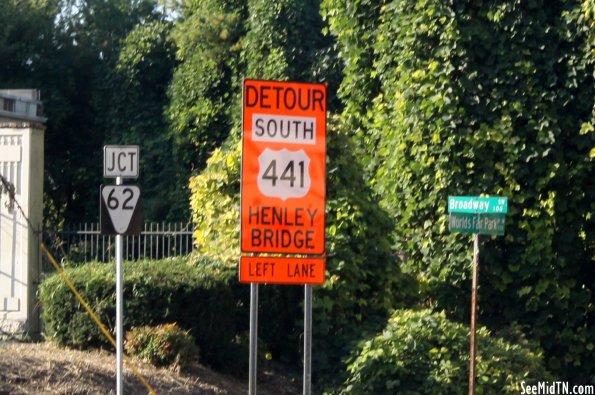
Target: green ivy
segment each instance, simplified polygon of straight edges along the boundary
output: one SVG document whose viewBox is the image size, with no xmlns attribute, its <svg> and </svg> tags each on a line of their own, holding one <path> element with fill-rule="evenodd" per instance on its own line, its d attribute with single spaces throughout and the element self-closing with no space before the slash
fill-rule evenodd
<svg viewBox="0 0 595 395">
<path fill-rule="evenodd" d="M 407 269 L 417 274 L 428 305 L 443 309 L 459 321 L 468 319 L 471 244 L 469 238 L 449 233 L 446 209 L 447 195 L 505 195 L 510 199 L 505 238 L 483 238 L 481 265 L 480 314 L 491 327 L 499 328 L 518 322 L 529 336 L 540 341 L 546 352 L 548 366 L 562 376 L 584 381 L 594 376 L 595 366 L 591 355 L 595 337 L 590 324 L 595 318 L 593 261 L 595 196 L 593 163 L 595 91 L 593 45 L 593 1 L 500 1 L 484 3 L 469 1 L 404 1 L 381 2 L 326 0 L 325 13 L 342 47 L 339 52 L 345 57 L 346 73 L 341 90 L 347 103 L 343 119 L 357 127 L 361 147 L 375 155 L 362 159 L 370 168 L 369 182 L 382 198 L 382 205 L 395 220 L 395 249 L 408 252 Z M 357 31 L 352 15 L 359 17 L 371 31 Z"/>
<path fill-rule="evenodd" d="M 292 0 L 281 0 L 272 2 L 268 0 L 248 0 L 248 6 L 249 18 L 244 57 L 247 66 L 246 77 L 253 78 L 315 82 L 333 82 L 337 72 L 336 58 L 331 47 L 333 41 L 322 34 L 324 24 L 318 12 L 319 0 L 298 1 Z M 333 85 L 331 92 L 336 89 Z"/>
<path fill-rule="evenodd" d="M 373 135 L 367 130 L 367 126 L 373 114 L 372 109 L 372 98 L 376 97 L 379 91 L 379 78 L 373 70 L 374 57 L 372 48 L 376 37 L 380 12 L 385 0 L 322 0 L 321 5 L 321 14 L 329 26 L 324 30 L 326 34 L 332 34 L 337 41 L 340 58 L 344 65 L 342 80 L 339 92 L 343 107 L 342 120 L 353 132 L 357 137 L 354 141 L 359 153 L 358 158 L 368 172 L 377 165 L 378 159 L 377 155 L 372 155 L 378 142 L 378 136 Z"/>
</svg>

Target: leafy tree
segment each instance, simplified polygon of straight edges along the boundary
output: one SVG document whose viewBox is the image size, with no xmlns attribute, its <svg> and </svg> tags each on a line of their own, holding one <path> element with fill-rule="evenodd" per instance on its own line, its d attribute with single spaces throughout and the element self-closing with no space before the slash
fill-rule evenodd
<svg viewBox="0 0 595 395">
<path fill-rule="evenodd" d="M 58 12 L 58 0 L 35 1 L 31 0 L 24 1 L 6 0 L 0 4 L 0 18 L 3 22 L 0 28 L 0 79 L 2 83 L 1 89 L 34 87 L 35 81 L 32 77 L 46 56 L 51 45 L 53 22 L 55 16 Z"/>
<path fill-rule="evenodd" d="M 176 146 L 176 156 L 188 169 L 202 169 L 210 153 L 224 141 L 232 128 L 239 120 L 239 101 L 242 71 L 241 54 L 242 43 L 241 39 L 244 33 L 244 21 L 246 17 L 246 6 L 244 1 L 210 0 L 205 1 L 189 0 L 182 5 L 182 20 L 177 23 L 172 34 L 178 48 L 177 57 L 180 62 L 174 73 L 173 80 L 169 90 L 170 103 L 167 110 L 173 136 Z"/>
<path fill-rule="evenodd" d="M 315 292 L 316 339 L 320 339 L 315 363 L 317 372 L 338 378 L 336 368 L 341 365 L 341 358 L 348 354 L 350 342 L 355 340 L 364 328 L 373 328 L 385 318 L 389 310 L 397 306 L 412 293 L 410 284 L 402 275 L 390 247 L 390 222 L 379 207 L 373 193 L 363 182 L 362 172 L 354 155 L 351 138 L 341 124 L 335 122 L 329 133 L 329 188 L 327 221 L 328 243 L 327 247 L 329 279 L 323 288 Z M 341 66 L 334 54 L 332 38 L 323 36 L 318 2 L 285 1 L 273 3 L 260 0 L 247 2 L 248 19 L 243 47 L 242 60 L 249 78 L 320 82 L 337 80 Z M 232 130 L 228 142 L 211 156 L 204 171 L 191 179 L 191 205 L 193 216 L 198 225 L 195 237 L 198 253 L 226 261 L 232 268 L 237 264 L 238 240 L 240 151 L 238 139 L 239 131 L 237 127 Z M 285 300 L 294 300 L 293 305 L 298 306 L 302 296 L 289 287 L 279 290 Z M 293 316 L 294 328 L 298 327 L 301 318 Z M 239 107 L 240 102 L 236 96 L 235 101 Z M 367 245 L 373 239 L 373 245 Z"/>
<path fill-rule="evenodd" d="M 176 68 L 169 94 L 171 100 L 168 113 L 180 160 L 192 169 L 202 169 L 211 152 L 225 141 L 231 133 L 232 140 L 238 138 L 241 119 L 241 82 L 243 77 L 286 80 L 338 82 L 341 69 L 331 39 L 322 35 L 323 24 L 318 11 L 318 1 L 297 2 L 293 1 L 272 2 L 266 1 L 235 1 L 219 0 L 195 1 L 187 0 L 181 7 L 182 20 L 175 27 L 173 35 L 178 47 L 177 57 L 181 64 Z M 331 107 L 339 105 L 333 93 L 335 87 L 331 87 Z"/>
<path fill-rule="evenodd" d="M 314 291 L 314 328 L 317 351 L 314 356 L 315 371 L 326 378 L 327 384 L 342 379 L 337 372 L 342 358 L 348 355 L 354 343 L 364 331 L 375 331 L 390 310 L 413 300 L 415 289 L 413 282 L 401 273 L 396 256 L 392 253 L 390 236 L 392 225 L 362 178 L 362 170 L 354 156 L 353 144 L 349 135 L 340 124 L 333 122 L 328 132 L 328 165 L 329 169 L 327 207 L 327 280 L 324 286 Z M 236 268 L 239 249 L 239 183 L 241 154 L 238 143 L 235 149 L 219 149 L 214 152 L 203 172 L 191 179 L 191 207 L 194 220 L 199 225 L 194 236 L 198 254 L 226 262 L 230 268 Z M 288 303 L 287 309 L 293 311 L 290 306 L 299 306 L 301 294 L 290 287 L 277 287 L 283 289 L 278 291 L 285 300 L 293 300 L 286 295 L 292 293 L 294 303 Z M 293 314 L 294 328 L 298 327 L 301 321 L 300 315 Z M 268 344 L 279 348 L 279 344 Z"/>
<path fill-rule="evenodd" d="M 539 340 L 545 349 L 549 367 L 561 375 L 578 380 L 589 379 L 595 370 L 592 359 L 594 310 L 593 233 L 593 168 L 592 164 L 594 96 L 592 37 L 592 2 L 499 1 L 490 3 L 429 1 L 425 2 L 395 1 L 379 5 L 366 21 L 377 29 L 373 32 L 355 32 L 348 16 L 357 11 L 340 1 L 328 0 L 325 8 L 333 30 L 345 46 L 340 52 L 346 57 L 346 76 L 341 89 L 349 103 L 345 108 L 364 108 L 356 74 L 378 81 L 378 91 L 368 87 L 364 92 L 375 93 L 368 111 L 360 116 L 362 145 L 375 153 L 378 159 L 366 159 L 372 164 L 370 181 L 396 222 L 396 249 L 408 252 L 407 267 L 418 275 L 429 303 L 460 320 L 468 320 L 470 242 L 466 238 L 448 233 L 446 202 L 448 195 L 478 195 L 482 193 L 508 196 L 510 200 L 506 237 L 485 239 L 482 249 L 480 304 L 481 319 L 496 328 L 516 322 L 524 326 L 528 335 Z M 359 58 L 372 59 L 372 67 L 367 62 L 360 66 Z M 361 1 L 356 7 L 364 8 L 369 2 Z M 359 39 L 369 45 L 357 45 Z"/>
<path fill-rule="evenodd" d="M 46 134 L 46 217 L 53 226 L 60 220 L 68 222 L 97 219 L 97 193 L 101 180 L 102 147 L 106 137 L 106 118 L 109 113 L 109 103 L 115 92 L 104 89 L 117 63 L 123 39 L 137 23 L 155 17 L 153 0 L 124 0 L 110 1 L 96 0 L 74 1 L 64 1 L 51 33 L 52 47 L 34 75 L 43 93 L 48 123 Z"/>
<path fill-rule="evenodd" d="M 107 76 L 101 94 L 108 100 L 102 105 L 106 108 L 105 115 L 101 119 L 106 135 L 105 142 L 112 144 L 138 144 L 140 148 L 140 175 L 138 183 L 143 187 L 143 203 L 145 219 L 158 220 L 168 219 L 175 220 L 188 220 L 188 215 L 186 187 L 188 173 L 174 157 L 174 145 L 172 136 L 168 132 L 168 125 L 164 110 L 168 103 L 167 91 L 175 65 L 175 47 L 170 38 L 172 23 L 157 20 L 137 25 L 124 40 L 114 71 Z"/>
<path fill-rule="evenodd" d="M 315 82 L 325 82 L 329 84 L 329 109 L 334 112 L 340 105 L 336 98 L 336 91 L 341 73 L 341 64 L 338 59 L 332 38 L 322 34 L 325 27 L 319 12 L 320 0 L 310 0 L 302 1 L 284 0 L 272 2 L 268 0 L 248 0 L 248 8 L 250 17 L 244 47 L 244 56 L 247 69 L 246 78 L 264 78 L 272 80 L 285 80 Z"/>
</svg>

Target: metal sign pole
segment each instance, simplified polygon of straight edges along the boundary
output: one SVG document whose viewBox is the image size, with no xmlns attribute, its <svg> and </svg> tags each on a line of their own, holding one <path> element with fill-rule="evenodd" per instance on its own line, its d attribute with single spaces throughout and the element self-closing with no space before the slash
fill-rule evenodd
<svg viewBox="0 0 595 395">
<path fill-rule="evenodd" d="M 312 285 L 305 285 L 304 288 L 304 359 L 303 382 L 303 395 L 311 395 L 311 376 L 312 354 Z"/>
<path fill-rule="evenodd" d="M 123 393 L 122 385 L 123 361 L 123 281 L 122 258 L 122 235 L 118 234 L 116 237 L 116 300 L 116 353 L 117 375 L 117 395 L 122 395 Z M 122 177 L 116 177 L 116 185 L 122 185 Z"/>
<path fill-rule="evenodd" d="M 473 233 L 473 245 L 472 284 L 471 307 L 470 345 L 470 360 L 469 383 L 469 395 L 475 395 L 475 378 L 476 374 L 475 372 L 476 358 L 476 323 L 477 301 L 478 266 L 479 266 L 479 233 Z"/>
<path fill-rule="evenodd" d="M 250 320 L 249 363 L 249 395 L 256 395 L 257 391 L 257 344 L 258 322 L 258 283 L 251 283 L 250 294 Z"/>
</svg>

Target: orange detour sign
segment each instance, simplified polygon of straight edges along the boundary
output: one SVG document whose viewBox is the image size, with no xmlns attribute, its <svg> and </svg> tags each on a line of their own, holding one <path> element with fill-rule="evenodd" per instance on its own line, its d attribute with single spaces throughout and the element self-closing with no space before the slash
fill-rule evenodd
<svg viewBox="0 0 595 395">
<path fill-rule="evenodd" d="M 325 250 L 326 142 L 326 85 L 316 84 L 254 80 L 244 80 L 243 101 L 243 128 L 241 186 L 241 252 L 323 255 Z"/>
<path fill-rule="evenodd" d="M 251 256 L 251 257 L 240 257 L 240 282 L 245 283 L 293 284 L 323 284 L 325 280 L 325 258 L 292 258 L 270 257 L 263 257 Z"/>
</svg>

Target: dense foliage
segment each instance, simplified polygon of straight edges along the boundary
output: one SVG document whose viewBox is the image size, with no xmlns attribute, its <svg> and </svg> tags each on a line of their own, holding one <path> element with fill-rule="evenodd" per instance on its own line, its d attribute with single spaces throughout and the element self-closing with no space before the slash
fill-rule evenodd
<svg viewBox="0 0 595 395">
<path fill-rule="evenodd" d="M 0 0 L 0 88 L 40 88 L 48 121 L 46 136 L 46 219 L 53 228 L 67 221 L 96 220 L 102 146 L 107 143 L 141 144 L 141 176 L 147 219 L 186 219 L 189 208 L 196 223 L 197 256 L 215 257 L 223 265 L 209 265 L 197 258 L 206 278 L 179 262 L 164 265 L 174 269 L 170 277 L 159 264 L 131 264 L 130 295 L 130 325 L 149 325 L 175 321 L 194 335 L 204 357 L 216 364 L 244 347 L 247 321 L 246 288 L 235 281 L 238 250 L 241 95 L 242 77 L 329 83 L 327 231 L 327 283 L 315 291 L 315 373 L 338 372 L 355 341 L 378 332 L 394 308 L 424 306 L 446 314 L 399 312 L 389 320 L 387 329 L 399 321 L 413 332 L 418 321 L 440 329 L 419 335 L 428 338 L 446 331 L 459 339 L 469 316 L 470 239 L 449 232 L 446 205 L 448 195 L 502 195 L 510 198 L 505 237 L 482 237 L 479 292 L 480 322 L 498 333 L 514 326 L 543 348 L 547 369 L 561 379 L 589 382 L 595 377 L 595 292 L 595 170 L 595 0 L 497 0 L 488 2 L 443 0 L 178 0 Z M 262 310 L 271 327 L 261 338 L 274 357 L 296 363 L 299 340 L 301 295 L 297 287 L 263 287 Z M 56 277 L 42 287 L 47 332 L 60 343 L 80 346 L 101 343 L 99 335 Z M 78 285 L 87 292 L 104 318 L 113 316 L 112 268 L 94 264 L 71 272 Z M 358 385 L 356 371 L 366 372 L 376 347 L 388 347 L 400 356 L 400 345 L 374 337 L 352 362 L 348 385 Z M 184 308 L 178 298 L 212 302 L 210 310 L 226 313 L 216 317 L 195 302 Z M 485 337 L 495 354 L 518 346 Z M 422 360 L 425 369 L 437 360 L 455 366 L 458 356 Z M 519 358 L 539 370 L 537 361 L 522 346 Z M 505 372 L 520 360 L 508 359 L 494 371 Z M 138 272 L 156 281 L 143 283 L 132 274 Z M 212 350 L 217 344 L 227 344 L 220 356 Z M 163 279 L 144 271 L 144 265 L 161 274 Z M 150 312 L 138 300 L 151 300 Z"/>
<path fill-rule="evenodd" d="M 323 339 L 317 346 L 320 351 L 315 357 L 316 370 L 319 374 L 334 372 L 341 358 L 348 354 L 350 342 L 356 339 L 365 327 L 380 323 L 390 310 L 400 304 L 411 292 L 411 286 L 404 280 L 392 251 L 389 237 L 391 225 L 367 187 L 353 152 L 348 134 L 337 126 L 329 136 L 329 188 L 327 220 L 328 230 L 327 266 L 330 277 L 324 288 L 315 294 L 316 338 Z M 304 24 L 322 26 L 316 2 L 285 1 L 274 4 L 264 1 L 248 1 L 248 10 L 250 17 L 247 26 L 246 43 L 242 61 L 246 66 L 246 75 L 251 78 L 306 81 L 313 80 L 324 81 L 328 78 L 331 82 L 340 68 L 328 39 L 322 36 L 320 29 L 304 32 Z M 235 267 L 237 262 L 238 240 L 240 151 L 236 132 L 232 131 L 229 141 L 223 148 L 214 152 L 205 170 L 190 181 L 192 194 L 191 203 L 193 218 L 198 225 L 195 237 L 200 254 L 220 259 Z M 298 292 L 281 291 L 292 306 L 299 306 L 300 301 Z M 301 319 L 300 315 L 296 315 L 291 333 L 295 333 Z M 375 240 L 375 245 L 369 249 L 366 244 L 370 240 Z"/>
<path fill-rule="evenodd" d="M 351 360 L 348 369 L 350 375 L 339 392 L 343 394 L 421 394 L 425 395 L 440 394 L 468 394 L 468 327 L 449 321 L 443 313 L 434 313 L 430 310 L 415 311 L 407 310 L 397 310 L 390 318 L 386 327 L 378 334 L 360 344 L 357 356 Z M 525 340 L 516 339 L 516 344 L 491 334 L 489 330 L 483 327 L 477 331 L 478 350 L 476 394 L 521 394 L 521 385 L 532 385 L 540 381 L 547 381 L 552 378 L 544 368 L 539 353 L 533 351 Z"/>
<path fill-rule="evenodd" d="M 200 350 L 201 359 L 205 363 L 220 367 L 232 363 L 236 349 L 234 342 L 236 313 L 236 305 L 233 294 L 229 286 L 230 278 L 229 273 L 220 269 L 217 264 L 204 262 L 200 270 L 190 266 L 182 259 L 176 260 L 127 262 L 124 266 L 124 327 L 126 331 L 135 327 L 176 322 L 193 336 Z M 43 282 L 40 288 L 40 301 L 44 307 L 42 317 L 45 324 L 45 336 L 58 344 L 79 348 L 96 347 L 110 347 L 109 342 L 58 275 L 52 275 Z M 115 322 L 115 265 L 99 263 L 90 263 L 79 267 L 64 270 L 73 284 L 90 304 L 96 314 L 113 333 Z"/>
<path fill-rule="evenodd" d="M 337 123 L 333 122 L 328 133 L 329 195 L 327 199 L 327 264 L 328 278 L 324 287 L 315 291 L 314 310 L 315 323 L 314 329 L 317 340 L 316 367 L 319 374 L 335 368 L 340 359 L 348 354 L 351 341 L 355 340 L 369 324 L 373 329 L 390 310 L 412 300 L 414 293 L 414 284 L 400 272 L 397 257 L 391 252 L 391 224 L 386 215 L 372 196 L 362 177 L 362 170 L 353 154 L 354 150 L 348 134 Z M 194 219 L 198 225 L 195 236 L 198 253 L 226 262 L 231 268 L 237 265 L 239 245 L 239 188 L 240 148 L 226 152 L 218 149 L 209 160 L 205 171 L 191 180 L 192 199 L 191 204 Z M 294 315 L 295 328 L 299 324 L 302 316 Z M 299 305 L 299 299 L 294 299 L 292 305 Z M 374 240 L 374 246 L 369 245 L 369 240 Z"/>
<path fill-rule="evenodd" d="M 167 132 L 169 125 L 163 113 L 165 107 L 168 103 L 167 92 L 175 65 L 175 45 L 170 36 L 173 23 L 157 20 L 137 25 L 123 40 L 121 50 L 113 72 L 105 80 L 101 96 L 105 101 L 100 104 L 106 115 L 100 121 L 105 134 L 104 140 L 110 144 L 138 144 L 140 149 L 140 176 L 136 182 L 143 187 L 143 206 L 145 220 L 157 221 L 167 219 L 187 219 L 188 208 L 186 203 L 188 196 L 185 186 L 187 182 L 187 172 L 185 167 L 176 157 L 174 138 Z"/>
<path fill-rule="evenodd" d="M 7 0 L 0 3 L 0 17 L 3 22 L 0 32 L 0 88 L 40 88 L 45 114 L 48 118 L 45 136 L 45 217 L 49 228 L 61 227 L 65 221 L 97 221 L 97 190 L 101 182 L 102 148 L 104 144 L 128 143 L 141 145 L 142 174 L 141 180 L 149 192 L 158 196 L 148 200 L 146 217 L 154 220 L 187 219 L 187 207 L 179 203 L 188 197 L 182 192 L 188 176 L 188 170 L 177 165 L 164 166 L 163 161 L 171 160 L 174 142 L 166 137 L 168 126 L 163 112 L 168 98 L 164 93 L 169 85 L 174 64 L 174 47 L 167 37 L 170 24 L 166 23 L 154 0 L 82 0 Z"/>
<path fill-rule="evenodd" d="M 592 152 L 595 93 L 592 36 L 592 3 L 535 1 L 493 2 L 488 3 L 429 1 L 359 2 L 352 6 L 348 2 L 327 0 L 324 9 L 349 66 L 341 89 L 349 110 L 342 117 L 361 129 L 362 145 L 374 156 L 366 159 L 372 184 L 395 221 L 396 248 L 408 252 L 407 268 L 418 275 L 429 302 L 458 320 L 468 320 L 470 241 L 449 233 L 445 204 L 449 195 L 502 195 L 510 198 L 506 237 L 486 239 L 482 242 L 480 317 L 496 329 L 516 322 L 523 326 L 528 336 L 539 340 L 545 349 L 549 367 L 564 376 L 586 381 L 595 371 L 591 355 L 595 339 L 592 324 L 595 320 L 593 246 L 594 177 Z M 353 14 L 364 19 L 369 31 L 354 30 Z"/>
<path fill-rule="evenodd" d="M 51 45 L 51 32 L 53 28 L 53 16 L 59 11 L 58 0 L 41 1 L 31 0 L 22 1 L 18 0 L 6 0 L 0 3 L 0 18 L 3 22 L 0 32 L 0 80 L 3 84 L 0 89 L 13 88 L 21 88 L 25 85 L 35 83 L 35 73 L 44 72 L 47 66 L 44 59 L 48 54 L 48 49 Z"/>
<path fill-rule="evenodd" d="M 211 152 L 226 139 L 234 123 L 234 113 L 237 122 L 240 109 L 238 100 L 242 76 L 240 55 L 243 47 L 241 40 L 243 36 L 246 11 L 245 1 L 209 0 L 205 1 L 186 1 L 182 10 L 182 20 L 177 23 L 173 32 L 173 37 L 177 45 L 177 57 L 180 63 L 176 69 L 168 92 L 170 100 L 167 111 L 171 126 L 171 132 L 176 142 L 176 159 L 193 169 L 202 169 Z"/>
</svg>

